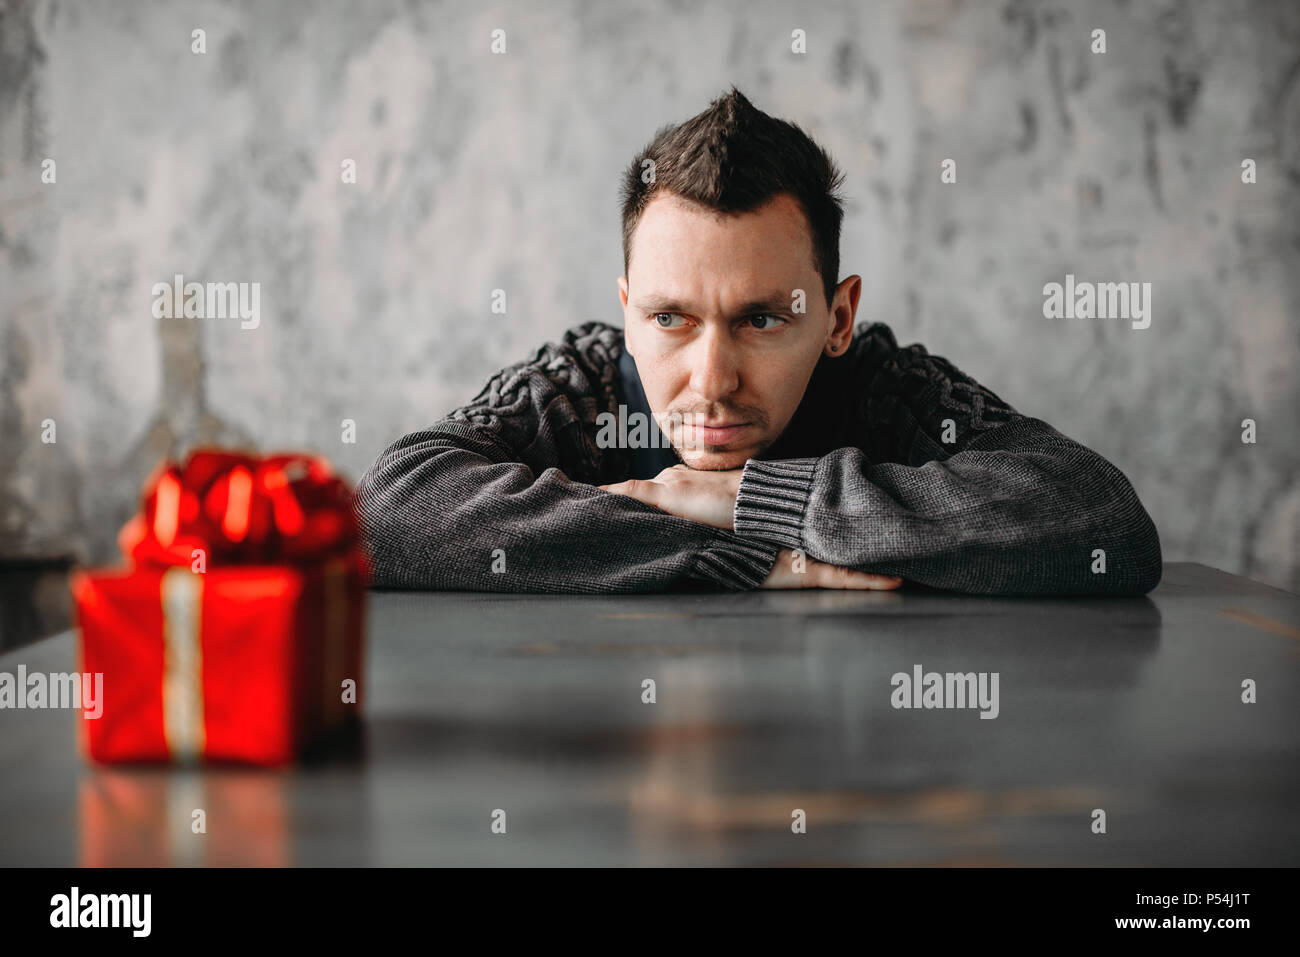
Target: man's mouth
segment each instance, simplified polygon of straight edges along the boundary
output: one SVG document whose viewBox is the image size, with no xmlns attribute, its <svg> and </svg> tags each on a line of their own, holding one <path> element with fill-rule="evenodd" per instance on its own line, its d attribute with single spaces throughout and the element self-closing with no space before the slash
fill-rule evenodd
<svg viewBox="0 0 1300 957">
<path fill-rule="evenodd" d="M 747 422 L 721 425 L 686 425 L 687 439 L 694 439 L 697 444 L 724 445 L 731 442 L 751 426 Z"/>
</svg>

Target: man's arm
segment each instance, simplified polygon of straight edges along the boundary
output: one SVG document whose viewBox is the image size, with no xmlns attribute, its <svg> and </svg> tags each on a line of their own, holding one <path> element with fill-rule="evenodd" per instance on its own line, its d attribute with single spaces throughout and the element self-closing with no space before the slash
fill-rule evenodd
<svg viewBox="0 0 1300 957">
<path fill-rule="evenodd" d="M 1126 477 L 1107 460 L 1038 419 L 1022 415 L 946 361 L 916 344 L 898 351 L 870 377 L 863 419 L 868 424 L 886 424 L 864 436 L 864 447 L 892 462 L 871 458 L 861 448 L 845 447 L 818 458 L 747 462 L 733 512 L 735 532 L 752 540 L 801 550 L 819 560 L 951 590 L 984 594 L 1143 594 L 1156 586 L 1162 574 L 1160 543 L 1155 527 Z"/>
<path fill-rule="evenodd" d="M 407 435 L 385 450 L 357 485 L 353 503 L 372 554 L 375 585 L 386 587 L 538 593 L 602 593 L 655 591 L 692 579 L 735 590 L 759 588 L 774 564 L 778 548 L 663 512 L 630 498 L 606 494 L 588 481 L 600 481 L 600 452 L 588 434 L 598 412 L 606 409 L 601 385 L 607 373 L 599 334 L 589 324 L 566 334 L 563 346 L 545 345 L 532 360 L 506 368 L 468 405 L 422 431 Z"/>
</svg>

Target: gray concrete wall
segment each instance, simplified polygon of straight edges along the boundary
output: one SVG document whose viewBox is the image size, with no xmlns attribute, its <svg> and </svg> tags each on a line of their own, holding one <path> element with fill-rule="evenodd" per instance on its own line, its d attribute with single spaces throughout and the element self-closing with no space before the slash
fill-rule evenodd
<svg viewBox="0 0 1300 957">
<path fill-rule="evenodd" d="M 1195 560 L 1300 590 L 1300 394 L 1295 375 L 1300 330 L 1300 5 L 1293 2 L 901 3 L 270 3 L 0 2 L 0 556 L 71 552 L 90 562 L 112 559 L 115 535 L 156 459 L 204 441 L 319 450 L 354 479 L 386 444 L 470 398 L 491 373 L 582 320 L 620 321 L 617 175 L 659 125 L 691 116 L 734 82 L 765 111 L 797 121 L 832 152 L 849 174 L 842 272 L 865 277 L 859 318 L 889 322 L 904 343 L 920 340 L 1014 404 L 1103 453 L 1128 473 L 1159 526 L 1167 560 Z M 1152 324 L 1043 318 L 1043 286 L 1070 273 L 1084 280 L 1152 282 Z M 178 273 L 193 281 L 260 282 L 262 324 L 154 319 L 152 286 Z M 507 315 L 490 312 L 494 288 L 507 290 Z M 506 54 L 490 53 L 492 29 L 506 30 Z M 1258 442 L 1242 444 L 1242 419 L 1257 421 Z M 342 419 L 357 421 L 356 444 L 341 442 Z M 807 54 L 791 52 L 792 30 L 806 30 Z M 957 183 L 939 181 L 945 158 L 957 161 Z M 1257 183 L 1241 182 L 1244 158 L 1256 160 Z M 357 183 L 341 183 L 343 160 L 356 161 Z M 1093 29 L 1106 30 L 1106 53 L 1091 52 Z M 192 53 L 192 30 L 206 30 L 206 53 Z M 55 159 L 56 182 L 41 183 L 44 159 Z M 55 420 L 57 442 L 42 442 L 43 420 Z"/>
</svg>

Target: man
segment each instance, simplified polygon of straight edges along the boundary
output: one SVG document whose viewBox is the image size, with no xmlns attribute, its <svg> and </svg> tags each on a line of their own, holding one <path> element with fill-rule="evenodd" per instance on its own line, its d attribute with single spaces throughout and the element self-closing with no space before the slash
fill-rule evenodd
<svg viewBox="0 0 1300 957">
<path fill-rule="evenodd" d="M 827 155 L 796 126 L 761 113 L 735 88 L 693 119 L 661 131 L 625 173 L 623 188 L 624 329 L 589 321 L 496 375 L 469 404 L 389 447 L 356 486 L 355 507 L 373 554 L 377 586 L 555 593 L 639 592 L 676 588 L 897 588 L 903 580 L 963 592 L 993 594 L 1143 594 L 1162 576 L 1157 531 L 1123 473 L 1100 456 L 1009 404 L 918 343 L 901 349 L 884 323 L 853 325 L 862 285 L 857 274 L 837 283 L 842 176 Z"/>
</svg>

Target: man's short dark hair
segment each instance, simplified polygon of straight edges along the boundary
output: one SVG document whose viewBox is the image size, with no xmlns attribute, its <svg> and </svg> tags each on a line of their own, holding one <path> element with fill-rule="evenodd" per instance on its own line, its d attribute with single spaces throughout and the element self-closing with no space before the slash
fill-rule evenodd
<svg viewBox="0 0 1300 957">
<path fill-rule="evenodd" d="M 684 123 L 662 127 L 644 151 L 626 168 L 622 188 L 623 251 L 625 275 L 630 260 L 632 236 L 646 206 L 659 192 L 668 192 L 724 214 L 750 212 L 779 194 L 790 194 L 801 206 L 811 230 L 814 264 L 822 278 L 828 307 L 838 284 L 839 240 L 844 204 L 837 193 L 844 178 L 827 153 L 796 125 L 759 111 L 734 85 L 729 93 L 713 101 L 707 109 Z M 646 169 L 654 169 L 652 183 L 643 179 Z"/>
</svg>

